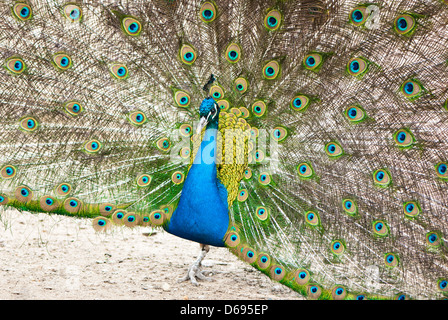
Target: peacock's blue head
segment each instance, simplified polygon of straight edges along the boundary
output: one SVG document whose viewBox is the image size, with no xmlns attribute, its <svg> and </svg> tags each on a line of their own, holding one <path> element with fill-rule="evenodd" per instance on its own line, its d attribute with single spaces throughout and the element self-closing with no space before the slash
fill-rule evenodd
<svg viewBox="0 0 448 320">
<path fill-rule="evenodd" d="M 206 125 L 208 129 L 209 128 L 218 128 L 219 116 L 220 109 L 218 105 L 213 98 L 209 97 L 204 99 L 201 104 L 199 109 L 200 117 L 200 122 L 197 130 L 198 134 Z"/>
</svg>

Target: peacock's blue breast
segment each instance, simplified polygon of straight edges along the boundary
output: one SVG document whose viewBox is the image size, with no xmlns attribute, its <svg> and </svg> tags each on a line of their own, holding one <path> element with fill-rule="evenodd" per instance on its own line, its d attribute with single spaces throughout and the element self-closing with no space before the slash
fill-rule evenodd
<svg viewBox="0 0 448 320">
<path fill-rule="evenodd" d="M 208 129 L 201 144 L 200 151 L 191 167 L 185 181 L 178 206 L 171 218 L 166 230 L 170 233 L 183 238 L 205 244 L 221 247 L 225 245 L 223 240 L 229 225 L 229 213 L 227 201 L 227 192 L 225 188 L 218 180 L 215 160 L 216 136 L 216 129 Z"/>
</svg>

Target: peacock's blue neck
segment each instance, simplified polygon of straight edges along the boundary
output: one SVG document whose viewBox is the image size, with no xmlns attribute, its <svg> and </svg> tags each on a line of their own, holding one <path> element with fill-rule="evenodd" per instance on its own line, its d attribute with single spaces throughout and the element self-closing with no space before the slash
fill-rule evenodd
<svg viewBox="0 0 448 320">
<path fill-rule="evenodd" d="M 216 246 L 224 246 L 223 239 L 228 228 L 229 223 L 229 219 L 227 199 L 227 191 L 217 178 L 216 158 L 217 132 L 217 126 L 213 122 L 208 124 L 204 136 L 197 154 L 185 180 L 178 206 L 173 214 L 167 227 L 167 231 L 175 235 L 204 244 L 208 244 Z"/>
</svg>

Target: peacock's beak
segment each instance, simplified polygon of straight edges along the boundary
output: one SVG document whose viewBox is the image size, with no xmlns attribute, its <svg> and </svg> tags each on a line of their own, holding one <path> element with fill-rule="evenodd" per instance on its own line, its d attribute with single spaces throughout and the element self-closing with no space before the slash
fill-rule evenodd
<svg viewBox="0 0 448 320">
<path fill-rule="evenodd" d="M 200 134 L 203 128 L 207 125 L 208 121 L 208 118 L 204 117 L 202 117 L 201 116 L 200 121 L 197 128 L 197 134 Z"/>
</svg>

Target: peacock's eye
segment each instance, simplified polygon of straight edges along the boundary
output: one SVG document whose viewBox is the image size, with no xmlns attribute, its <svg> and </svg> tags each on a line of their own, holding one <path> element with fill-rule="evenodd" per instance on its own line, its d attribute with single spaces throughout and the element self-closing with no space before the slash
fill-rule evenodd
<svg viewBox="0 0 448 320">
<path fill-rule="evenodd" d="M 444 162 L 439 162 L 436 166 L 436 173 L 438 177 L 444 179 L 448 179 L 448 163 Z"/>
<path fill-rule="evenodd" d="M 231 63 L 235 63 L 238 61 L 239 61 L 241 54 L 241 49 L 239 45 L 235 43 L 232 43 L 227 47 L 226 52 L 226 57 L 227 61 Z"/>
<path fill-rule="evenodd" d="M 269 62 L 264 66 L 263 71 L 264 77 L 269 80 L 271 80 L 276 79 L 280 72 L 280 65 L 277 61 L 273 60 Z"/>
<path fill-rule="evenodd" d="M 225 244 L 230 247 L 235 247 L 239 244 L 240 240 L 240 239 L 237 232 L 233 231 L 228 233 L 225 239 Z"/>
<path fill-rule="evenodd" d="M 79 6 L 72 4 L 67 4 L 64 8 L 63 12 L 66 17 L 67 18 L 72 22 L 78 21 L 76 22 L 78 22 L 81 20 L 82 16 L 82 10 Z"/>
<path fill-rule="evenodd" d="M 89 153 L 93 153 L 97 152 L 101 149 L 102 145 L 98 140 L 93 139 L 93 140 L 88 141 L 84 146 L 85 151 Z"/>
<path fill-rule="evenodd" d="M 352 216 L 356 215 L 357 211 L 357 206 L 356 202 L 350 199 L 343 199 L 342 204 L 343 210 L 348 214 Z"/>
<path fill-rule="evenodd" d="M 69 198 L 64 201 L 64 209 L 71 213 L 75 213 L 79 211 L 83 205 L 81 200 L 71 197 L 73 198 Z"/>
<path fill-rule="evenodd" d="M 366 23 L 370 15 L 367 10 L 367 7 L 363 6 L 360 6 L 356 7 L 350 12 L 349 17 L 351 23 L 356 26 L 361 26 Z"/>
<path fill-rule="evenodd" d="M 394 253 L 387 253 L 385 256 L 385 262 L 386 266 L 393 268 L 397 266 L 399 261 L 397 257 Z"/>
<path fill-rule="evenodd" d="M 298 95 L 294 97 L 293 98 L 290 103 L 290 107 L 294 110 L 299 111 L 305 111 L 308 106 L 310 102 L 310 100 L 307 96 L 303 95 Z"/>
<path fill-rule="evenodd" d="M 241 94 L 247 91 L 248 85 L 248 83 L 246 79 L 244 78 L 237 78 L 234 83 L 234 88 L 235 88 L 237 92 L 241 93 Z"/>
<path fill-rule="evenodd" d="M 149 185 L 149 184 L 151 181 L 151 177 L 149 175 L 143 174 L 137 178 L 137 184 L 142 187 Z"/>
<path fill-rule="evenodd" d="M 70 115 L 75 116 L 79 115 L 83 110 L 82 106 L 79 102 L 73 101 L 71 102 L 66 103 L 65 107 L 65 111 L 67 111 Z"/>
<path fill-rule="evenodd" d="M 53 62 L 56 67 L 61 70 L 65 70 L 71 67 L 71 63 L 72 63 L 71 59 L 67 54 L 63 53 L 58 53 L 60 54 L 56 54 L 53 58 Z"/>
<path fill-rule="evenodd" d="M 334 288 L 333 287 L 332 293 L 332 298 L 335 300 L 343 300 L 346 296 L 347 292 L 344 287 L 338 286 Z"/>
<path fill-rule="evenodd" d="M 433 231 L 426 234 L 426 240 L 427 244 L 433 247 L 437 247 L 441 245 L 441 240 L 437 232 L 436 232 Z"/>
<path fill-rule="evenodd" d="M 31 117 L 27 117 L 23 119 L 22 119 L 20 123 L 20 128 L 25 131 L 30 132 L 32 132 L 36 130 L 38 126 L 38 122 L 33 118 Z"/>
<path fill-rule="evenodd" d="M 133 111 L 135 112 L 130 113 L 128 117 L 128 121 L 129 120 L 131 124 L 138 126 L 143 124 L 146 122 L 147 118 L 145 114 L 143 112 L 139 111 Z"/>
<path fill-rule="evenodd" d="M 66 183 L 61 183 L 63 184 L 58 185 L 56 189 L 56 193 L 61 196 L 65 196 L 69 194 L 71 190 L 71 185 Z"/>
<path fill-rule="evenodd" d="M 26 66 L 24 62 L 21 58 L 9 58 L 6 63 L 6 68 L 10 71 L 15 74 L 19 74 L 23 72 L 25 70 Z"/>
<path fill-rule="evenodd" d="M 312 70 L 316 70 L 320 68 L 322 66 L 323 60 L 322 55 L 321 55 L 317 53 L 312 53 L 305 56 L 305 58 L 303 60 L 303 65 L 304 65 L 306 69 Z"/>
<path fill-rule="evenodd" d="M 356 123 L 360 122 L 365 119 L 366 115 L 364 110 L 361 107 L 357 106 L 349 106 L 344 112 L 345 117 L 352 123 Z"/>
<path fill-rule="evenodd" d="M 366 73 L 368 69 L 368 63 L 365 59 L 358 57 L 359 58 L 354 58 L 350 60 L 347 64 L 347 71 L 348 71 L 350 75 L 359 77 Z"/>
<path fill-rule="evenodd" d="M 373 173 L 373 175 L 374 183 L 379 186 L 384 187 L 388 187 L 391 182 L 391 177 L 389 173 L 385 170 L 381 169 L 377 170 Z"/>
<path fill-rule="evenodd" d="M 319 225 L 320 219 L 319 221 L 319 216 L 316 212 L 310 211 L 309 211 L 305 213 L 305 218 L 307 223 L 312 226 L 316 226 Z"/>
<path fill-rule="evenodd" d="M 215 85 L 211 87 L 209 92 L 210 96 L 212 96 L 214 100 L 218 99 L 222 99 L 224 96 L 224 91 L 220 86 L 216 85 Z"/>
<path fill-rule="evenodd" d="M 50 211 L 56 208 L 58 205 L 56 201 L 53 197 L 47 195 L 42 197 L 41 196 L 39 203 L 41 207 L 44 211 Z"/>
<path fill-rule="evenodd" d="M 170 140 L 166 137 L 161 137 L 156 143 L 157 148 L 162 151 L 166 152 L 171 148 L 171 144 Z"/>
<path fill-rule="evenodd" d="M 129 35 L 134 36 L 138 36 L 140 33 L 142 28 L 141 27 L 141 23 L 137 20 L 135 18 L 129 17 L 125 17 L 122 22 L 122 26 L 125 32 Z"/>
<path fill-rule="evenodd" d="M 416 21 L 414 17 L 408 14 L 404 14 L 400 15 L 395 19 L 394 26 L 396 32 L 401 35 L 410 35 L 415 30 L 416 26 Z"/>
<path fill-rule="evenodd" d="M 174 95 L 174 99 L 176 103 L 179 107 L 188 107 L 190 103 L 190 97 L 188 93 L 178 90 L 180 91 L 176 91 Z"/>
<path fill-rule="evenodd" d="M 15 191 L 15 198 L 19 201 L 23 203 L 25 203 L 32 199 L 33 197 L 33 193 L 31 189 L 29 187 L 25 186 L 19 186 Z"/>
<path fill-rule="evenodd" d="M 310 277 L 309 273 L 307 270 L 303 269 L 300 269 L 296 271 L 294 280 L 295 280 L 296 283 L 300 285 L 303 285 L 307 283 Z"/>
<path fill-rule="evenodd" d="M 171 177 L 172 182 L 177 185 L 183 183 L 184 179 L 184 174 L 182 172 L 178 171 L 177 171 L 173 173 Z"/>
<path fill-rule="evenodd" d="M 260 175 L 258 179 L 259 183 L 263 185 L 269 185 L 271 181 L 271 179 L 270 175 L 266 172 L 262 172 L 261 174 L 260 172 Z"/>
<path fill-rule="evenodd" d="M 182 62 L 188 65 L 190 65 L 194 63 L 196 59 L 196 52 L 192 46 L 188 45 L 183 45 L 180 50 L 180 55 Z"/>
<path fill-rule="evenodd" d="M 192 132 L 192 126 L 188 124 L 184 123 L 179 128 L 180 134 L 183 136 L 187 137 L 191 136 Z"/>
<path fill-rule="evenodd" d="M 438 281 L 438 286 L 439 290 L 444 291 L 444 292 L 448 291 L 448 281 L 446 279 L 442 279 Z"/>
<path fill-rule="evenodd" d="M 14 177 L 16 173 L 16 169 L 14 166 L 10 165 L 5 165 L 0 171 L 0 177 L 4 179 L 10 179 Z"/>
<path fill-rule="evenodd" d="M 126 66 L 121 64 L 113 64 L 110 68 L 110 70 L 113 76 L 116 78 L 121 80 L 127 78 L 128 74 L 128 70 Z"/>
<path fill-rule="evenodd" d="M 396 132 L 393 134 L 395 142 L 399 147 L 410 147 L 415 141 L 415 140 L 412 134 L 409 130 L 405 129 L 401 129 Z"/>
<path fill-rule="evenodd" d="M 200 9 L 199 14 L 200 19 L 206 23 L 211 22 L 216 18 L 216 9 L 213 3 L 209 2 L 204 2 L 206 3 L 203 3 Z"/>
<path fill-rule="evenodd" d="M 422 86 L 415 80 L 412 79 L 407 81 L 402 84 L 401 89 L 402 92 L 405 97 L 412 101 L 413 100 L 421 96 L 424 92 L 424 90 Z"/>
<path fill-rule="evenodd" d="M 308 295 L 312 298 L 315 299 L 319 298 L 322 292 L 322 290 L 319 286 L 310 284 L 309 286 L 308 284 L 307 291 Z"/>
<path fill-rule="evenodd" d="M 279 28 L 281 19 L 282 17 L 279 11 L 274 9 L 274 10 L 269 11 L 264 20 L 265 27 L 269 30 L 273 31 Z"/>
<path fill-rule="evenodd" d="M 330 248 L 331 248 L 332 253 L 334 253 L 336 255 L 340 255 L 344 253 L 345 249 L 345 247 L 341 240 L 336 240 L 334 241 L 333 241 Z"/>
<path fill-rule="evenodd" d="M 258 219 L 262 220 L 260 221 L 266 221 L 269 216 L 269 212 L 267 208 L 265 207 L 258 207 L 256 210 L 257 215 L 256 215 Z"/>
<path fill-rule="evenodd" d="M 341 146 L 335 142 L 329 142 L 325 147 L 325 151 L 329 157 L 335 158 L 340 156 L 343 154 L 343 150 Z"/>
<path fill-rule="evenodd" d="M 260 101 L 256 101 L 252 106 L 252 110 L 253 114 L 257 117 L 260 117 L 264 115 L 266 111 L 266 105 L 263 101 L 259 100 Z"/>
<path fill-rule="evenodd" d="M 22 2 L 19 2 L 14 5 L 13 10 L 14 15 L 20 20 L 24 21 L 30 19 L 32 16 L 32 10 L 30 6 L 29 5 Z"/>
<path fill-rule="evenodd" d="M 388 235 L 389 231 L 389 230 L 385 222 L 381 221 L 374 221 L 373 224 L 373 231 L 376 235 L 380 236 L 384 236 Z"/>
<path fill-rule="evenodd" d="M 285 128 L 281 127 L 276 127 L 272 130 L 271 134 L 272 138 L 276 141 L 282 141 L 286 138 L 287 134 L 287 130 Z"/>
<path fill-rule="evenodd" d="M 313 170 L 311 165 L 307 163 L 300 163 L 297 168 L 299 176 L 303 178 L 308 178 L 312 176 L 313 174 Z"/>
</svg>

